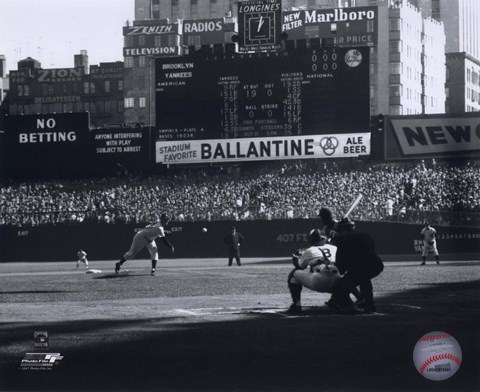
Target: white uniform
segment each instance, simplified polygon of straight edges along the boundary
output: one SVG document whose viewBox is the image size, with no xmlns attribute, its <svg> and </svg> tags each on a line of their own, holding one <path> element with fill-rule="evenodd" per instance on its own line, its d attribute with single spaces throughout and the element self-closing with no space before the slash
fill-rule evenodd
<svg viewBox="0 0 480 392">
<path fill-rule="evenodd" d="M 155 239 L 165 237 L 165 232 L 160 222 L 156 222 L 156 223 L 148 225 L 144 228 L 137 232 L 134 237 L 130 249 L 122 256 L 126 260 L 133 259 L 145 246 L 150 254 L 152 260 L 158 260 L 158 249 L 156 244 Z"/>
<path fill-rule="evenodd" d="M 80 249 L 77 253 L 77 269 L 81 262 L 85 263 L 86 267 L 87 269 L 88 267 L 88 263 L 87 254 L 85 251 L 81 250 Z"/>
<path fill-rule="evenodd" d="M 318 258 L 323 260 L 325 256 L 330 262 L 335 262 L 336 256 L 337 247 L 333 245 L 329 244 L 318 246 L 312 246 L 304 251 L 299 259 L 299 264 L 300 268 L 304 269 L 308 266 L 317 264 Z"/>
<path fill-rule="evenodd" d="M 431 252 L 436 256 L 440 255 L 439 254 L 436 243 L 436 231 L 433 227 L 429 226 L 422 228 L 421 234 L 423 237 L 423 249 L 422 256 L 427 256 L 429 252 Z"/>
<path fill-rule="evenodd" d="M 327 262 L 335 262 L 337 247 L 330 244 L 326 244 L 321 246 L 313 246 L 307 249 L 301 256 L 299 260 L 299 266 L 303 269 L 295 270 L 292 283 L 297 283 L 314 291 L 321 292 L 327 292 L 331 293 L 335 284 L 341 277 L 340 273 L 335 265 Z"/>
</svg>

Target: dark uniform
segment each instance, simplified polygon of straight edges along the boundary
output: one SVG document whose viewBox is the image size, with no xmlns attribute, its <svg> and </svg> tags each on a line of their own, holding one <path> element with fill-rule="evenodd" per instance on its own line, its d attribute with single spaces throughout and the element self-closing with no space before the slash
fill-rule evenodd
<svg viewBox="0 0 480 392">
<path fill-rule="evenodd" d="M 364 307 L 366 311 L 375 311 L 375 306 L 373 296 L 373 288 L 371 280 L 382 272 L 384 267 L 382 261 L 376 253 L 373 239 L 370 235 L 355 230 L 354 223 L 347 218 L 339 222 L 338 228 L 338 232 L 333 238 L 332 243 L 337 246 L 336 263 L 340 273 L 344 275 L 334 289 L 333 294 L 336 303 L 342 308 L 347 308 L 352 306 L 351 300 L 349 295 L 356 286 L 360 286 L 360 291 L 362 296 L 365 301 Z"/>
<path fill-rule="evenodd" d="M 241 265 L 240 252 L 240 245 L 243 243 L 244 239 L 243 235 L 241 233 L 237 232 L 235 227 L 232 227 L 232 231 L 224 237 L 224 241 L 226 245 L 227 243 L 229 253 L 229 257 L 228 266 L 232 266 L 233 257 L 235 259 L 239 267 Z"/>
<path fill-rule="evenodd" d="M 325 207 L 322 207 L 319 212 L 318 217 L 321 219 L 322 223 L 322 230 L 323 234 L 328 238 L 326 239 L 331 239 L 334 233 L 335 226 L 338 222 L 334 219 L 333 218 L 332 213 L 330 209 Z"/>
</svg>

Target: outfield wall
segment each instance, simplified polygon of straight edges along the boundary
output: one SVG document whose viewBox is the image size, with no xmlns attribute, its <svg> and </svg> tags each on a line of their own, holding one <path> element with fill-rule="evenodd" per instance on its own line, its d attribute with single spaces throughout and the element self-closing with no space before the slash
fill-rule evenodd
<svg viewBox="0 0 480 392">
<path fill-rule="evenodd" d="M 308 246 L 307 233 L 319 223 L 315 220 L 302 220 L 263 220 L 234 222 L 230 221 L 200 222 L 173 222 L 169 227 L 173 234 L 169 237 L 177 252 L 172 256 L 167 248 L 159 240 L 160 257 L 193 258 L 209 258 L 226 257 L 227 252 L 223 240 L 233 224 L 246 237 L 241 251 L 243 257 L 289 257 L 294 250 Z M 56 261 L 75 260 L 77 249 L 84 248 L 90 260 L 103 260 L 118 259 L 129 249 L 133 235 L 140 226 L 123 225 L 86 225 L 39 227 L 0 227 L 0 262 L 19 261 Z M 383 222 L 357 222 L 357 229 L 370 233 L 376 241 L 378 253 L 382 255 L 412 255 L 419 254 L 421 250 L 420 233 L 421 225 Z M 438 248 L 440 253 L 473 254 L 480 254 L 480 227 L 446 227 L 436 226 L 438 234 Z M 136 258 L 149 259 L 148 252 L 144 249 Z M 207 233 L 202 233 L 203 226 L 208 229 Z"/>
</svg>

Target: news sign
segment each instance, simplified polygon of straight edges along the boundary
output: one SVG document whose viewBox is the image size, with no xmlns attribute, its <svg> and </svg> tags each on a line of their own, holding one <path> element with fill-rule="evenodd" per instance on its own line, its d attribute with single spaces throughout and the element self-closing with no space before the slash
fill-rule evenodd
<svg viewBox="0 0 480 392">
<path fill-rule="evenodd" d="M 156 131 L 155 140 L 205 140 L 264 137 L 284 137 L 308 135 L 366 132 L 370 126 L 369 101 L 369 48 L 340 48 L 331 47 L 297 49 L 287 52 L 271 54 L 222 54 L 206 56 L 197 54 L 175 58 L 156 58 Z"/>
<path fill-rule="evenodd" d="M 480 116 L 476 114 L 464 114 L 460 115 L 393 116 L 388 118 L 385 134 L 385 149 L 386 159 L 402 159 L 423 158 L 462 157 L 480 156 Z"/>
<path fill-rule="evenodd" d="M 89 113 L 47 114 L 6 116 L 5 120 L 6 126 L 6 136 L 7 166 L 14 171 L 54 171 L 65 174 L 84 171 L 88 165 L 89 119 Z"/>
<path fill-rule="evenodd" d="M 288 40 L 295 40 L 309 38 L 330 38 L 334 40 L 334 44 L 340 46 L 360 46 L 365 45 L 372 46 L 376 44 L 378 39 L 378 7 L 353 7 L 347 8 L 306 10 L 290 11 L 282 13 L 282 31 L 287 34 Z"/>
</svg>

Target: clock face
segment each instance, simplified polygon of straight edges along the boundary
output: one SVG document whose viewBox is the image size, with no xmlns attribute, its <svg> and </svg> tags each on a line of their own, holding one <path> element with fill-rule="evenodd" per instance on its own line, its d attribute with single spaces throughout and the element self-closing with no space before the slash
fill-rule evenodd
<svg viewBox="0 0 480 392">
<path fill-rule="evenodd" d="M 279 50 L 281 48 L 280 37 L 282 25 L 281 24 L 281 0 L 246 0 L 238 2 L 239 11 L 238 12 L 239 44 L 238 52 L 259 52 Z"/>
<path fill-rule="evenodd" d="M 275 12 L 257 12 L 245 15 L 244 23 L 245 41 L 245 46 L 270 45 L 275 44 L 277 40 L 276 36 L 275 19 Z"/>
<path fill-rule="evenodd" d="M 245 44 L 248 45 L 271 44 L 275 43 L 275 17 L 273 13 L 267 12 L 262 13 L 255 13 L 246 15 L 245 22 Z"/>
</svg>

